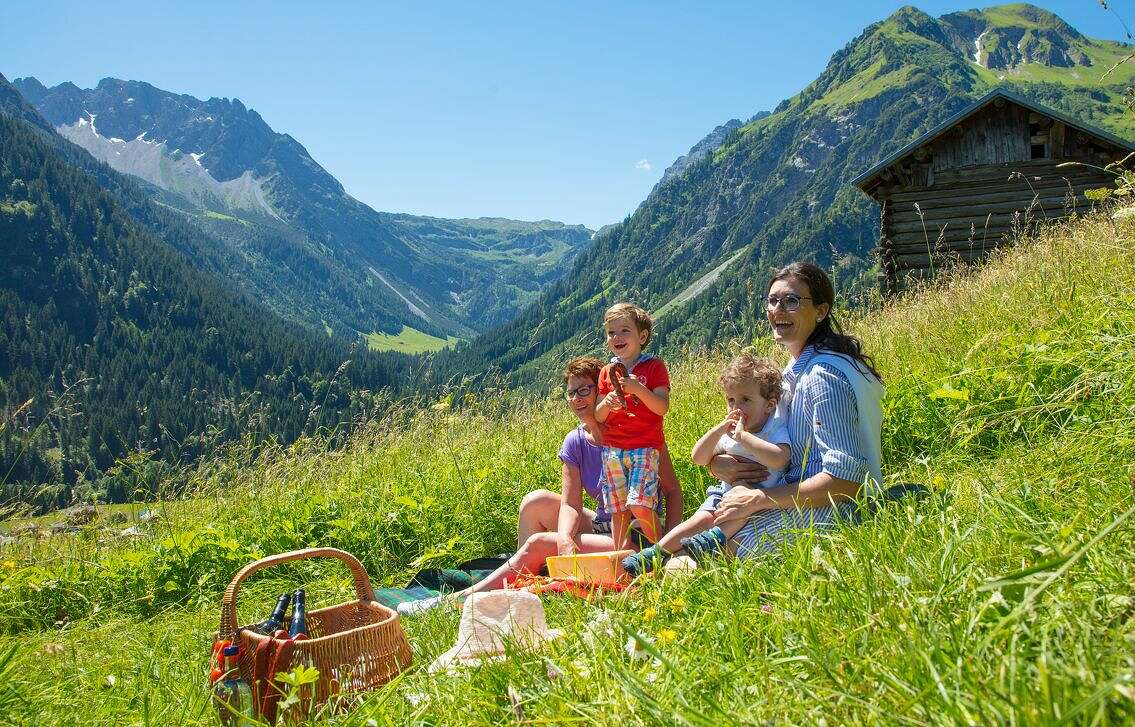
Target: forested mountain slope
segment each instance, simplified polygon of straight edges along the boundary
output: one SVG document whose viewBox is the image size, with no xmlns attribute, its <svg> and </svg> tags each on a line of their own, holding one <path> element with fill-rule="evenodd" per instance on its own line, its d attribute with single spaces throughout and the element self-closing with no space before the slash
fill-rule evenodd
<svg viewBox="0 0 1135 727">
<path fill-rule="evenodd" d="M 630 299 L 661 315 L 657 338 L 659 346 L 703 345 L 735 335 L 750 336 L 753 322 L 763 314 L 758 301 L 769 270 L 796 258 L 811 258 L 833 271 L 844 293 L 874 287 L 871 253 L 877 238 L 878 214 L 874 205 L 848 182 L 998 84 L 1119 134 L 1130 136 L 1135 118 L 1122 101 L 1135 65 L 1125 63 L 1101 83 L 1104 73 L 1133 50 L 1129 45 L 1087 38 L 1053 14 L 1028 5 L 1010 5 L 934 18 L 911 6 L 870 27 L 833 56 L 823 73 L 797 95 L 781 103 L 772 113 L 734 129 L 714 151 L 660 184 L 627 221 L 603 231 L 569 274 L 515 320 L 438 360 L 438 380 L 495 366 L 529 379 L 572 355 L 598 348 L 602 309 L 617 300 Z"/>
<path fill-rule="evenodd" d="M 167 193 L 161 197 L 230 250 L 221 266 L 212 268 L 285 317 L 350 340 L 373 330 L 396 334 L 403 325 L 444 338 L 448 334 L 466 337 L 507 320 L 555 279 L 588 241 L 592 233 L 581 225 L 488 219 L 449 220 L 379 213 L 355 199 L 289 135 L 275 132 L 259 115 L 236 99 L 199 99 L 158 89 L 144 82 L 105 78 L 93 89 L 81 89 L 68 82 L 48 89 L 33 77 L 12 82 L 60 133 L 115 169 L 143 179 Z"/>
<path fill-rule="evenodd" d="M 7 112 L 27 113 L 7 102 L 6 82 L 0 77 L 0 252 L 0 479 L 3 498 L 49 506 L 97 494 L 111 501 L 149 496 L 165 461 L 190 460 L 225 442 L 244 436 L 288 441 L 322 427 L 334 427 L 380 405 L 386 395 L 378 390 L 406 377 L 414 360 L 405 356 L 359 352 L 281 320 L 189 261 L 186 250 L 204 256 L 220 254 L 206 237 L 172 213 L 155 207 L 138 187 L 51 132 Z M 114 464 L 128 454 L 131 462 Z"/>
</svg>

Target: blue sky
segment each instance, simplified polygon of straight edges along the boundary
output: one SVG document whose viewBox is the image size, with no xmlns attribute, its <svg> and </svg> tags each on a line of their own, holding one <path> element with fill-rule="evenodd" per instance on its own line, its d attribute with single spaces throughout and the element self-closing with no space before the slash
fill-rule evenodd
<svg viewBox="0 0 1135 727">
<path fill-rule="evenodd" d="M 544 3 L 433 3 L 411 4 L 277 2 L 67 2 L 18 0 L 7 5 L 0 29 L 0 72 L 9 78 L 34 75 L 49 86 L 68 80 L 89 88 L 106 76 L 147 81 L 161 88 L 200 97 L 235 97 L 257 110 L 274 129 L 291 134 L 357 198 L 380 210 L 450 217 L 501 216 L 522 219 L 556 219 L 595 227 L 623 219 L 646 196 L 666 166 L 719 123 L 770 109 L 817 77 L 831 56 L 870 23 L 885 18 L 904 3 L 866 0 L 854 3 L 807 0 L 738 3 L 612 2 Z M 1090 36 L 1123 40 L 1121 23 L 1093 0 L 1039 3 Z M 968 7 L 959 3 L 925 2 L 915 4 L 933 16 Z M 1118 0 L 1111 5 L 1131 25 L 1135 20 L 1135 2 Z"/>
</svg>

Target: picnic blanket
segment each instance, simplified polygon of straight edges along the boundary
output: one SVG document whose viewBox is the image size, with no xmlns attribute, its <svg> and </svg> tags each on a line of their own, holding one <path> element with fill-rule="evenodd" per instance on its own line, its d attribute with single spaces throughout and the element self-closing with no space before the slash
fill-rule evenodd
<svg viewBox="0 0 1135 727">
<path fill-rule="evenodd" d="M 570 577 L 552 577 L 527 573 L 521 573 L 506 585 L 508 589 L 528 591 L 538 595 L 549 593 L 570 595 L 586 600 L 605 593 L 616 593 L 627 589 L 630 584 L 614 583 L 601 583 Z"/>
<path fill-rule="evenodd" d="M 419 600 L 464 589 L 482 581 L 507 560 L 497 557 L 487 557 L 467 561 L 452 568 L 438 569 L 424 569 L 416 574 L 404 588 L 383 588 L 375 590 L 376 601 L 394 610 L 401 603 Z"/>
</svg>

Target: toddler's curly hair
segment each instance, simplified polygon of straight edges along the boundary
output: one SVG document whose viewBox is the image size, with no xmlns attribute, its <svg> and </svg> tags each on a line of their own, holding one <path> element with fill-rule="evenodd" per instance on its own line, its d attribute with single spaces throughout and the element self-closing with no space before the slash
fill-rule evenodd
<svg viewBox="0 0 1135 727">
<path fill-rule="evenodd" d="M 623 302 L 614 305 L 607 309 L 603 319 L 604 327 L 612 320 L 624 317 L 630 319 L 638 331 L 643 331 L 647 332 L 647 338 L 643 345 L 643 349 L 648 345 L 652 334 L 653 321 L 649 313 L 645 310 L 631 303 Z"/>
<path fill-rule="evenodd" d="M 760 395 L 767 400 L 779 400 L 782 395 L 782 373 L 773 361 L 765 357 L 760 357 L 751 352 L 743 352 L 732 360 L 724 369 L 718 379 L 718 386 L 723 389 L 730 384 L 753 382 L 757 384 Z"/>
</svg>

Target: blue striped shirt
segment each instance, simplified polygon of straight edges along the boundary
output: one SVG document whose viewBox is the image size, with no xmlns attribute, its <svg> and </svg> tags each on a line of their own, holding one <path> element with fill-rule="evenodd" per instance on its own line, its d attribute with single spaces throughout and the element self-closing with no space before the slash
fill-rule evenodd
<svg viewBox="0 0 1135 727">
<path fill-rule="evenodd" d="M 820 361 L 811 362 L 818 352 L 810 344 L 802 351 L 801 356 L 784 370 L 788 423 L 791 442 L 791 457 L 785 476 L 785 483 L 799 483 L 821 472 L 826 472 L 837 478 L 863 483 L 870 469 L 866 457 L 859 426 L 859 415 L 854 390 L 844 373 Z"/>
</svg>

